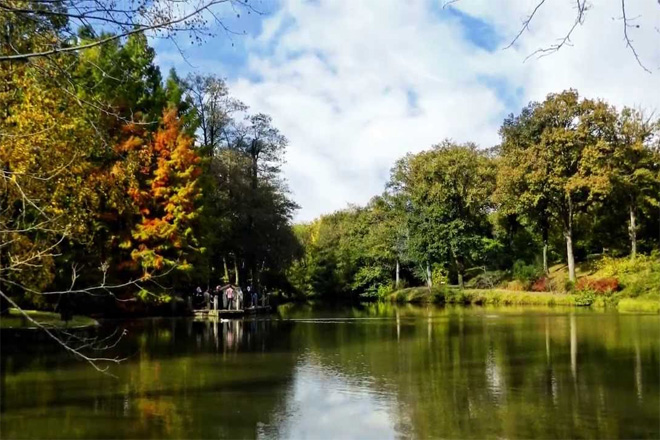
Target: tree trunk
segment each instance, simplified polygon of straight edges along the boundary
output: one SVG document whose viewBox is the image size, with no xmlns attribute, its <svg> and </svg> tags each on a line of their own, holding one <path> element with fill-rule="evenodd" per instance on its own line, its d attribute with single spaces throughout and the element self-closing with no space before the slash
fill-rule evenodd
<svg viewBox="0 0 660 440">
<path fill-rule="evenodd" d="M 5 296 L 0 295 L 0 315 L 5 316 L 9 314 L 10 309 L 11 305 L 4 297 Z M 2 273 L 6 259 L 4 255 L 4 247 L 0 249 L 0 273 Z M 4 294 L 9 294 L 3 290 L 3 283 L 0 278 L 0 292 Z"/>
<path fill-rule="evenodd" d="M 428 262 L 426 266 L 426 270 L 427 284 L 428 288 L 432 288 L 433 286 L 432 276 L 429 263 Z"/>
<path fill-rule="evenodd" d="M 223 281 L 225 284 L 229 282 L 229 275 L 227 263 L 226 259 L 223 255 L 223 262 L 224 274 Z"/>
<path fill-rule="evenodd" d="M 572 229 L 570 226 L 563 232 L 566 240 L 567 252 L 567 259 L 569 274 L 569 279 L 572 283 L 576 281 L 575 263 L 573 248 L 573 244 Z"/>
<path fill-rule="evenodd" d="M 395 283 L 395 288 L 397 289 L 399 288 L 400 280 L 400 263 L 397 257 L 396 264 Z"/>
<path fill-rule="evenodd" d="M 463 258 L 457 255 L 457 254 L 453 248 L 451 251 L 454 258 L 454 262 L 456 267 L 458 279 L 458 284 L 461 289 L 465 288 L 464 287 L 464 269 Z"/>
<path fill-rule="evenodd" d="M 548 231 L 548 227 L 544 224 L 542 235 L 543 233 L 543 268 L 545 275 L 549 275 L 548 252 L 548 236 L 549 232 Z"/>
<path fill-rule="evenodd" d="M 237 256 L 235 256 L 234 259 L 234 263 L 235 281 L 235 285 L 238 286 L 239 286 L 239 271 L 237 261 Z"/>
<path fill-rule="evenodd" d="M 568 196 L 567 201 L 567 214 L 564 220 L 564 236 L 566 241 L 567 251 L 567 259 L 569 274 L 569 281 L 574 282 L 576 281 L 575 261 L 573 249 L 573 240 L 572 227 L 573 211 L 572 200 L 570 196 Z"/>
<path fill-rule="evenodd" d="M 630 222 L 629 225 L 629 235 L 631 243 L 631 257 L 633 260 L 636 256 L 637 251 L 636 228 L 636 215 L 634 206 L 632 203 L 629 207 Z"/>
</svg>

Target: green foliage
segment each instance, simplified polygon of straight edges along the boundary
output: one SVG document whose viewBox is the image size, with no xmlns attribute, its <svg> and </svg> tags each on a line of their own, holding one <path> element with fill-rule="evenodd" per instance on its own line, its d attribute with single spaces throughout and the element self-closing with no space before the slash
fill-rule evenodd
<svg viewBox="0 0 660 440">
<path fill-rule="evenodd" d="M 448 273 L 446 269 L 440 265 L 436 265 L 432 271 L 432 280 L 433 286 L 439 287 L 448 284 Z"/>
<path fill-rule="evenodd" d="M 543 268 L 534 263 L 528 264 L 521 260 L 517 260 L 513 265 L 512 272 L 514 279 L 520 282 L 525 286 L 525 290 L 528 290 L 535 281 L 543 275 Z"/>
<path fill-rule="evenodd" d="M 581 98 L 575 90 L 549 95 L 542 103 L 532 103 L 503 122 L 499 149 L 484 150 L 471 143 L 442 142 L 425 151 L 405 156 L 395 163 L 385 192 L 362 207 L 353 206 L 302 225 L 290 226 L 296 208 L 281 172 L 288 141 L 265 114 L 250 114 L 246 105 L 231 97 L 226 83 L 220 77 L 193 75 L 183 80 L 172 70 L 164 82 L 147 38 L 139 33 L 78 52 L 1 67 L 0 103 L 6 116 L 1 122 L 0 157 L 3 168 L 0 197 L 0 276 L 4 292 L 48 307 L 39 290 L 68 287 L 72 269 L 81 265 L 106 268 L 86 273 L 80 281 L 121 284 L 136 277 L 137 265 L 149 276 L 174 265 L 184 270 L 161 281 L 180 289 L 229 281 L 308 296 L 388 298 L 394 286 L 429 284 L 434 288 L 409 289 L 393 295 L 399 299 L 458 302 L 519 301 L 499 294 L 485 297 L 448 289 L 477 267 L 484 268 L 467 285 L 487 289 L 505 282 L 509 271 L 515 280 L 510 286 L 525 291 L 543 274 L 536 262 L 543 249 L 550 259 L 567 259 L 574 249 L 579 260 L 595 252 L 621 256 L 638 245 L 642 253 L 660 244 L 657 233 L 660 186 L 658 123 L 631 109 L 617 110 L 603 101 Z M 613 299 L 651 295 L 660 289 L 660 269 L 657 255 L 628 260 L 603 259 L 595 277 L 616 277 L 621 283 L 622 291 L 609 296 Z M 48 48 L 60 33 L 70 33 L 65 20 L 55 21 L 42 30 L 27 22 L 6 28 L 20 47 Z M 77 34 L 81 44 L 111 36 L 86 27 Z M 167 301 L 166 293 L 136 295 L 144 301 Z"/>
<path fill-rule="evenodd" d="M 452 266 L 461 279 L 467 266 L 482 261 L 490 244 L 483 239 L 491 234 L 487 214 L 491 206 L 490 196 L 494 188 L 496 168 L 493 161 L 473 144 L 462 145 L 445 141 L 429 150 L 415 155 L 409 155 L 399 161 L 393 170 L 389 186 L 396 197 L 404 200 L 406 222 L 409 235 L 408 253 L 419 266 L 439 264 L 445 266 Z"/>
<path fill-rule="evenodd" d="M 485 271 L 487 272 L 480 273 L 469 280 L 466 284 L 466 288 L 485 289 L 491 289 L 497 287 L 504 282 L 508 276 L 507 272 L 503 271 Z"/>
<path fill-rule="evenodd" d="M 656 253 L 649 256 L 638 254 L 635 259 L 629 258 L 617 258 L 605 257 L 599 261 L 594 277 L 614 277 L 618 280 L 621 287 L 621 297 L 637 297 L 649 294 L 655 294 L 660 292 L 660 255 Z"/>
<path fill-rule="evenodd" d="M 591 290 L 581 290 L 577 291 L 573 294 L 575 298 L 575 304 L 578 306 L 591 306 L 596 300 L 596 296 L 597 296 L 595 292 Z"/>
<path fill-rule="evenodd" d="M 572 295 L 550 293 L 516 292 L 498 289 L 454 289 L 445 287 L 441 289 L 430 289 L 419 287 L 421 288 L 404 289 L 391 293 L 388 297 L 389 301 L 400 302 L 428 302 L 469 305 L 519 305 L 572 306 L 576 305 L 576 296 Z"/>
</svg>

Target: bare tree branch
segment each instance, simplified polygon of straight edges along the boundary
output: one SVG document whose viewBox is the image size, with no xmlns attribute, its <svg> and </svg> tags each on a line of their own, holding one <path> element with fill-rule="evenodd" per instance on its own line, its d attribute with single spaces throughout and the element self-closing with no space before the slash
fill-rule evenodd
<svg viewBox="0 0 660 440">
<path fill-rule="evenodd" d="M 585 14 L 588 9 L 587 0 L 576 0 L 576 7 L 577 13 L 573 24 L 565 36 L 559 39 L 559 42 L 548 47 L 538 49 L 526 57 L 525 61 L 536 55 L 541 58 L 559 51 L 563 46 L 572 46 L 571 37 L 578 25 L 584 24 Z"/>
<path fill-rule="evenodd" d="M 541 0 L 536 6 L 533 10 L 531 14 L 523 21 L 523 25 L 518 33 L 513 39 L 504 49 L 507 49 L 513 46 L 525 31 L 529 29 L 530 24 L 537 12 L 545 2 L 547 0 Z"/>
<path fill-rule="evenodd" d="M 535 56 L 541 58 L 559 51 L 565 46 L 572 46 L 571 38 L 577 26 L 583 24 L 589 7 L 587 0 L 575 0 L 576 10 L 576 14 L 574 22 L 566 34 L 555 43 L 550 46 L 537 49 L 526 57 L 525 61 Z M 631 18 L 627 16 L 626 4 L 626 0 L 621 0 L 621 6 L 623 26 L 623 37 L 627 47 L 632 53 L 636 61 L 641 68 L 648 73 L 652 73 L 650 69 L 645 66 L 629 34 L 629 29 L 635 28 L 636 29 L 641 26 L 630 23 L 640 17 L 635 17 Z M 538 0 L 529 16 L 523 20 L 522 26 L 513 39 L 502 49 L 508 49 L 518 42 L 525 32 L 528 31 L 531 24 L 540 8 L 546 3 L 546 0 Z M 443 3 L 443 8 L 447 7 L 460 1 L 461 0 L 448 0 Z M 660 28 L 655 27 L 655 30 L 660 34 Z M 660 5 L 660 0 L 656 2 Z"/>
<path fill-rule="evenodd" d="M 629 23 L 635 18 L 630 19 L 627 17 L 625 0 L 621 0 L 621 6 L 623 26 L 624 39 L 626 43 L 626 47 L 630 49 L 640 67 L 649 73 L 652 73 L 641 61 L 639 56 L 628 34 L 628 28 L 639 28 L 639 25 L 633 25 Z"/>
<path fill-rule="evenodd" d="M 198 0 L 188 12 L 185 8 L 194 2 L 182 2 L 178 0 L 164 0 L 157 2 L 149 2 L 145 0 L 127 0 L 120 9 L 115 2 L 110 0 L 65 0 L 61 2 L 49 2 L 37 1 L 16 3 L 10 0 L 0 0 L 0 15 L 9 15 L 9 21 L 25 20 L 33 23 L 36 27 L 35 32 L 39 32 L 40 25 L 48 29 L 49 20 L 58 18 L 68 22 L 67 27 L 58 30 L 62 35 L 55 44 L 47 43 L 53 48 L 37 51 L 20 51 L 9 41 L 8 43 L 15 53 L 0 55 L 0 62 L 22 60 L 78 51 L 95 47 L 136 34 L 148 32 L 163 32 L 170 36 L 182 32 L 190 32 L 196 41 L 201 41 L 200 34 L 208 34 L 204 13 L 208 13 L 227 34 L 238 34 L 227 27 L 214 10 L 224 4 L 230 5 L 238 17 L 236 6 L 250 13 L 262 14 L 246 0 Z M 86 43 L 80 44 L 72 43 L 72 40 L 78 40 L 70 29 L 71 25 L 87 28 L 93 35 L 97 35 L 97 30 L 102 30 L 108 36 Z"/>
</svg>

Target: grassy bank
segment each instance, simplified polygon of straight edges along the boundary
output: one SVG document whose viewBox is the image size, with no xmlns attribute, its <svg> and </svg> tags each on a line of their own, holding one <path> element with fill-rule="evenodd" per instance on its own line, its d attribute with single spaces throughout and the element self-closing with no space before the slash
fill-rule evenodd
<svg viewBox="0 0 660 440">
<path fill-rule="evenodd" d="M 427 303 L 477 305 L 532 305 L 555 306 L 578 306 L 583 305 L 582 298 L 579 294 L 515 291 L 503 289 L 439 289 L 435 288 L 430 290 L 426 287 L 416 287 L 403 289 L 393 292 L 386 297 L 387 300 L 402 303 Z M 614 308 L 623 312 L 639 312 L 660 313 L 660 295 L 649 295 L 631 298 L 617 296 L 606 298 L 597 298 L 590 306 L 598 308 Z"/>
<path fill-rule="evenodd" d="M 23 312 L 42 325 L 49 328 L 83 328 L 92 327 L 98 325 L 97 321 L 91 318 L 83 316 L 74 316 L 71 321 L 65 322 L 60 319 L 60 315 L 56 313 L 32 310 L 27 310 Z M 8 316 L 0 316 L 0 329 L 37 329 L 36 325 L 30 321 L 16 309 L 11 308 Z"/>
<path fill-rule="evenodd" d="M 426 303 L 469 304 L 479 305 L 483 304 L 494 305 L 575 305 L 575 299 L 573 295 L 541 292 L 531 292 L 511 291 L 504 289 L 440 289 L 434 288 L 430 290 L 426 287 L 414 287 L 396 291 L 388 295 L 387 299 L 396 302 Z"/>
<path fill-rule="evenodd" d="M 431 289 L 420 287 L 402 289 L 387 295 L 386 299 L 394 302 L 427 303 L 509 305 L 543 305 L 588 306 L 599 308 L 615 308 L 622 312 L 639 312 L 660 313 L 660 259 L 656 253 L 652 255 L 638 255 L 636 259 L 604 257 L 580 263 L 577 268 L 578 283 L 567 283 L 568 275 L 567 268 L 562 265 L 556 265 L 551 268 L 546 282 L 535 282 L 538 278 L 523 280 L 511 280 L 511 276 L 498 281 L 498 287 L 481 289 L 473 288 L 460 289 L 447 287 Z M 523 290 L 542 286 L 553 292 Z"/>
</svg>

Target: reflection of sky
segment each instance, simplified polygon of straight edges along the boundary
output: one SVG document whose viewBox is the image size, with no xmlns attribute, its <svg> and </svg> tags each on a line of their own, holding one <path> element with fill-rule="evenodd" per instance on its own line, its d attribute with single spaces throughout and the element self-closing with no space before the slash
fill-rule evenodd
<svg viewBox="0 0 660 440">
<path fill-rule="evenodd" d="M 259 433 L 261 438 L 274 436 L 292 439 L 307 438 L 311 439 L 366 438 L 388 439 L 397 437 L 395 426 L 396 420 L 393 414 L 395 407 L 393 395 L 371 389 L 368 381 L 348 377 L 337 371 L 320 365 L 314 358 L 306 357 L 299 363 L 294 373 L 294 382 L 284 407 L 275 418 L 276 427 L 262 427 Z M 277 432 L 272 432 L 269 428 L 273 428 Z"/>
</svg>

